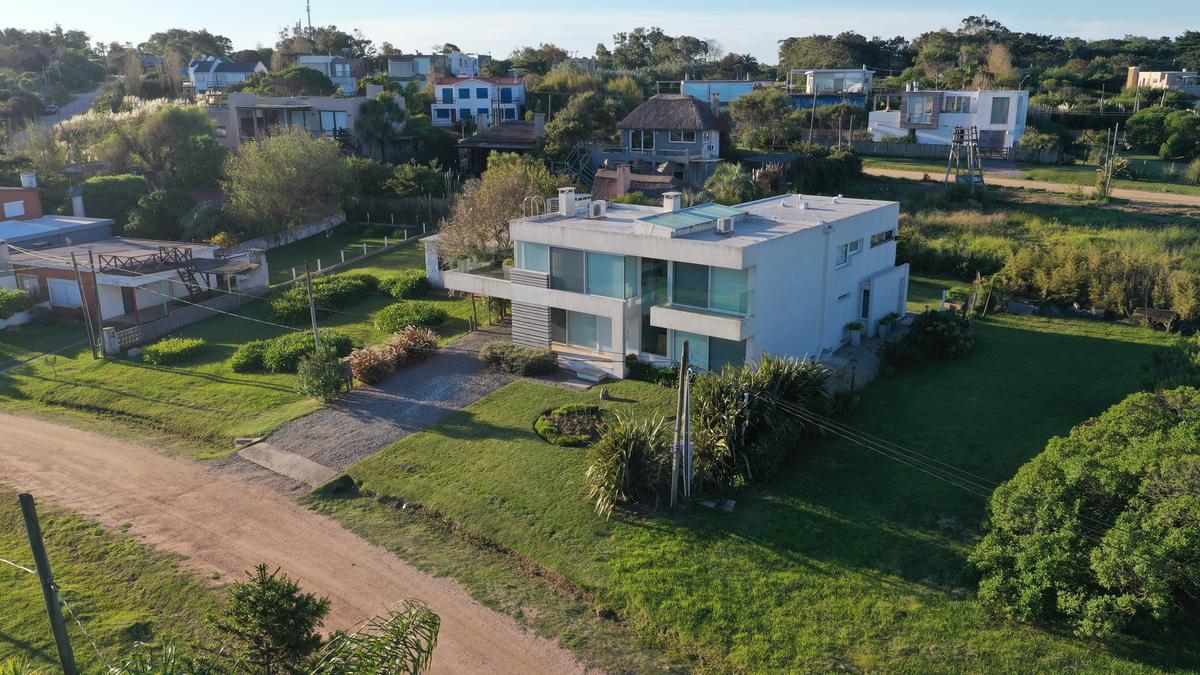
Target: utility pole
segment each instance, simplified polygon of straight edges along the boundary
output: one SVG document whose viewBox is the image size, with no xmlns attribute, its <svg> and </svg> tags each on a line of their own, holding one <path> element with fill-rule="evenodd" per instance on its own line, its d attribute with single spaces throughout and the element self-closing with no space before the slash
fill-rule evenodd
<svg viewBox="0 0 1200 675">
<path fill-rule="evenodd" d="M 680 470 L 681 450 L 681 439 L 684 432 L 684 418 L 687 392 L 686 388 L 689 363 L 689 341 L 684 340 L 680 362 L 680 371 L 678 385 L 677 413 L 674 425 L 674 438 L 672 451 L 670 497 L 669 504 L 672 508 L 676 506 Z"/>
<path fill-rule="evenodd" d="M 82 281 L 82 277 L 79 268 L 75 253 L 71 252 L 71 259 L 81 299 L 81 308 L 84 313 L 84 324 L 92 354 L 94 359 L 98 359 L 96 338 L 88 307 L 87 298 Z"/>
<path fill-rule="evenodd" d="M 96 333 L 98 340 L 103 337 L 103 323 L 102 312 L 99 303 L 99 294 L 97 280 L 97 275 L 95 263 L 95 259 L 93 251 L 89 247 L 88 254 L 90 271 L 92 276 L 93 286 L 97 295 L 96 326 Z"/>
<path fill-rule="evenodd" d="M 319 332 L 317 322 L 317 317 L 314 300 L 312 292 L 312 287 L 311 274 L 306 260 L 305 265 L 306 293 L 310 311 L 310 315 L 314 340 L 314 346 L 318 351 L 320 348 L 320 343 Z"/>
<path fill-rule="evenodd" d="M 46 553 L 34 502 L 32 495 L 24 493 L 18 495 L 27 533 L 33 555 L 62 669 L 65 675 L 77 675 L 78 671 L 66 626 L 62 613 L 58 588 L 54 581 L 48 557 Z"/>
</svg>

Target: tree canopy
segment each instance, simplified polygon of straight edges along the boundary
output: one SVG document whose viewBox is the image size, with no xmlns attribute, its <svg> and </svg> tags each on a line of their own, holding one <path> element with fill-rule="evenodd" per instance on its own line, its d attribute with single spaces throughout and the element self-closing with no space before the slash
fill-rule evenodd
<svg viewBox="0 0 1200 675">
<path fill-rule="evenodd" d="M 328 76 L 316 69 L 298 66 L 294 66 L 281 70 L 255 74 L 244 81 L 233 86 L 229 89 L 248 91 L 264 96 L 331 96 L 337 91 L 337 87 Z"/>
<path fill-rule="evenodd" d="M 982 575 L 979 596 L 991 609 L 1019 620 L 1067 624 L 1078 635 L 1109 638 L 1122 634 L 1152 635 L 1200 625 L 1200 563 L 1195 556 L 1200 547 L 1200 390 L 1183 386 L 1173 390 L 1132 395 L 1098 417 L 1074 428 L 1068 436 L 1051 439 L 1044 451 L 1020 469 L 1014 478 L 997 488 L 992 497 L 984 535 L 970 557 Z"/>
</svg>

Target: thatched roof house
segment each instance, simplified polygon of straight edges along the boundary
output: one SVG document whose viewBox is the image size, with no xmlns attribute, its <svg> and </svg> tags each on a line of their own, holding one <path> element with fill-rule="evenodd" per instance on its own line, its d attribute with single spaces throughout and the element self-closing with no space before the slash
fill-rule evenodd
<svg viewBox="0 0 1200 675">
<path fill-rule="evenodd" d="M 655 130 L 702 131 L 718 129 L 719 124 L 710 104 L 689 95 L 679 94 L 657 94 L 635 109 L 618 124 L 618 128 L 624 130 Z"/>
</svg>

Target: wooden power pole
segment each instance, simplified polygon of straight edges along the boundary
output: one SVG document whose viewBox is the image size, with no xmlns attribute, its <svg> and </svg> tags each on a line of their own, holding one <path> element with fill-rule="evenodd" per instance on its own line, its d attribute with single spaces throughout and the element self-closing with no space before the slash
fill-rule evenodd
<svg viewBox="0 0 1200 675">
<path fill-rule="evenodd" d="M 305 269 L 306 293 L 310 311 L 310 315 L 314 340 L 314 346 L 318 351 L 320 348 L 320 342 L 314 298 L 312 292 L 312 285 L 311 274 L 309 270 L 308 262 L 306 260 Z"/>
<path fill-rule="evenodd" d="M 32 495 L 24 493 L 18 495 L 28 537 L 32 551 L 46 606 L 62 669 L 65 675 L 77 675 L 78 671 L 63 615 L 57 586 L 54 581 L 48 557 L 46 553 L 34 502 Z"/>
<path fill-rule="evenodd" d="M 71 259 L 77 284 L 81 299 L 81 308 L 84 314 L 84 323 L 88 338 L 93 358 L 98 358 L 97 351 L 97 337 L 94 333 L 94 329 L 92 323 L 86 294 L 75 253 L 71 252 Z"/>
<path fill-rule="evenodd" d="M 679 480 L 681 468 L 681 460 L 683 437 L 686 432 L 684 424 L 684 418 L 686 406 L 688 369 L 689 365 L 689 341 L 683 340 L 678 387 L 677 412 L 674 427 L 674 439 L 672 451 L 670 497 L 669 507 L 676 507 Z"/>
</svg>

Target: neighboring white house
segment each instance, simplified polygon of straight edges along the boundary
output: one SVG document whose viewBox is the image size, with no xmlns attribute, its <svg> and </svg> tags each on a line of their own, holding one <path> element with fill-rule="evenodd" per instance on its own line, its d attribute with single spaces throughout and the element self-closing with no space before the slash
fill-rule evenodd
<svg viewBox="0 0 1200 675">
<path fill-rule="evenodd" d="M 1025 130 L 1028 107 L 1028 92 L 1023 90 L 923 91 L 913 89 L 902 94 L 899 110 L 872 110 L 868 116 L 868 129 L 873 139 L 878 140 L 885 135 L 902 136 L 915 129 L 918 143 L 949 145 L 956 127 L 968 128 L 974 125 L 978 129 L 981 148 L 1009 149 L 1018 143 Z"/>
<path fill-rule="evenodd" d="M 220 57 L 206 57 L 193 60 L 187 65 L 187 76 L 196 92 L 217 91 L 225 89 L 231 85 L 244 81 L 255 73 L 264 73 L 269 70 L 260 62 L 246 63 L 235 63 Z"/>
<path fill-rule="evenodd" d="M 352 96 L 356 94 L 358 89 L 358 79 L 366 73 L 363 59 L 356 59 L 339 56 L 321 55 L 300 55 L 297 59 L 297 65 L 317 70 L 328 76 L 345 96 Z"/>
<path fill-rule="evenodd" d="M 896 202 L 786 194 L 732 207 L 710 204 L 681 209 L 679 192 L 666 193 L 662 207 L 610 204 L 562 187 L 547 213 L 513 220 L 509 226 L 516 253 L 513 269 L 474 268 L 464 260 L 442 271 L 435 238 L 426 239 L 426 264 L 432 280 L 452 290 L 509 299 L 512 303 L 512 332 L 514 343 L 559 351 L 560 360 L 583 375 L 623 377 L 628 353 L 647 361 L 663 363 L 678 359 L 685 339 L 694 365 L 709 369 L 756 360 L 762 353 L 823 358 L 848 340 L 847 324 L 860 321 L 871 335 L 884 315 L 904 312 L 907 300 L 908 264 L 895 264 L 899 208 Z"/>
<path fill-rule="evenodd" d="M 489 124 L 506 121 L 523 119 L 526 98 L 524 79 L 516 77 L 443 77 L 436 80 L 434 88 L 435 100 L 431 107 L 432 124 L 440 126 L 449 126 L 462 119 L 478 119 L 479 114 L 487 116 Z"/>
<path fill-rule="evenodd" d="M 431 74 L 437 77 L 449 76 L 454 77 L 472 77 L 480 75 L 482 67 L 492 60 L 489 55 L 453 53 L 454 54 L 405 54 L 388 56 L 388 76 L 393 79 L 404 81 L 423 81 Z"/>
</svg>

